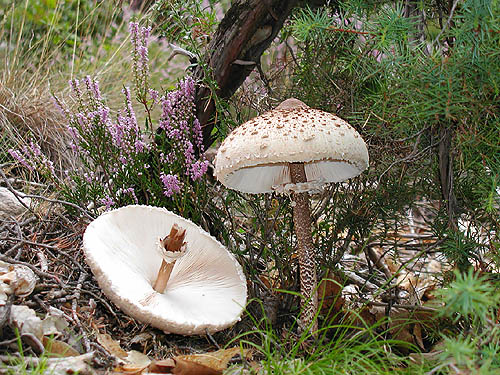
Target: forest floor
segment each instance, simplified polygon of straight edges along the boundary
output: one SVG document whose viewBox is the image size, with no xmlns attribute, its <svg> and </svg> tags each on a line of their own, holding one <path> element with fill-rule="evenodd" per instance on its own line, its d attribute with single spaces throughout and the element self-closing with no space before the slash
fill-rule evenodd
<svg viewBox="0 0 500 375">
<path fill-rule="evenodd" d="M 237 373 L 249 373 L 260 370 L 259 360 L 264 359 L 265 354 L 254 350 L 240 342 L 239 335 L 255 329 L 254 321 L 248 316 L 231 328 L 217 333 L 190 337 L 168 334 L 137 321 L 123 313 L 104 295 L 85 261 L 82 249 L 82 235 L 91 219 L 83 215 L 77 221 L 68 215 L 58 199 L 32 195 L 31 200 L 37 203 L 20 215 L 10 217 L 2 222 L 0 229 L 0 277 L 5 284 L 25 283 L 22 270 L 35 276 L 33 288 L 27 295 L 6 294 L 0 312 L 1 352 L 0 361 L 5 364 L 0 373 L 23 373 L 28 368 L 39 369 L 39 373 L 66 374 L 70 370 L 80 374 L 111 373 L 143 374 L 148 373 L 206 374 L 220 373 L 229 366 Z M 435 276 L 443 274 L 442 262 L 432 250 L 438 244 L 427 231 L 424 225 L 413 222 L 394 241 L 400 241 L 403 248 L 397 260 L 375 244 L 359 256 L 345 255 L 341 263 L 343 281 L 338 272 L 328 274 L 329 281 L 324 281 L 320 289 L 323 319 L 327 320 L 340 314 L 345 317 L 350 311 L 358 311 L 364 324 L 375 325 L 387 318 L 391 320 L 383 328 L 395 340 L 407 345 L 406 354 L 417 351 L 438 353 L 429 333 L 438 314 L 432 293 L 439 283 Z M 278 316 L 274 323 L 280 326 L 280 335 L 291 343 L 301 341 L 301 336 Z M 303 340 L 301 344 L 304 354 L 316 339 L 312 337 Z M 13 177 L 4 180 L 13 191 L 18 181 Z M 375 271 L 379 278 L 369 277 Z M 329 333 L 321 338 L 328 340 Z"/>
</svg>

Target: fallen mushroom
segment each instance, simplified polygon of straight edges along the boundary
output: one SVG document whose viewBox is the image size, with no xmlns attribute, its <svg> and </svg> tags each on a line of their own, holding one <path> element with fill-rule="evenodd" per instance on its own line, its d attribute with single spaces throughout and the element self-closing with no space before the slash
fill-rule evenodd
<svg viewBox="0 0 500 375">
<path fill-rule="evenodd" d="M 17 296 L 24 297 L 30 295 L 36 286 L 37 278 L 32 270 L 23 265 L 12 264 L 0 261 L 0 306 L 4 304 L 8 295 L 13 294 Z"/>
<path fill-rule="evenodd" d="M 239 318 L 246 303 L 246 281 L 241 267 L 234 257 L 224 246 L 195 224 L 162 208 L 134 205 L 106 212 L 90 223 L 85 232 L 83 240 L 83 247 L 87 261 L 105 295 L 126 313 L 140 321 L 149 324 L 166 332 L 186 335 L 201 334 L 222 330 L 234 324 Z M 172 238 L 176 240 L 182 256 L 173 255 L 176 261 L 172 265 L 169 276 L 158 282 L 158 272 L 166 258 L 160 253 L 165 253 L 172 257 L 171 250 L 165 249 L 164 244 L 169 243 Z M 164 237 L 166 233 L 171 234 L 159 242 L 158 238 Z M 158 252 L 158 242 L 163 245 Z M 160 292 L 163 282 L 166 287 Z M 171 259 L 167 257 L 167 265 Z"/>
<path fill-rule="evenodd" d="M 358 175 L 368 166 L 368 152 L 365 144 L 358 132 L 346 122 L 332 114 L 309 107 L 301 101 L 291 98 L 283 102 L 275 109 L 252 119 L 238 127 L 224 140 L 219 149 L 214 162 L 217 179 L 227 187 L 249 193 L 266 193 L 273 192 L 290 193 L 292 197 L 294 226 L 298 244 L 301 286 L 301 292 L 308 302 L 301 315 L 300 322 L 301 329 L 308 329 L 317 311 L 317 280 L 312 239 L 309 193 L 318 190 L 326 183 L 343 181 Z M 310 329 L 316 331 L 316 322 Z"/>
</svg>

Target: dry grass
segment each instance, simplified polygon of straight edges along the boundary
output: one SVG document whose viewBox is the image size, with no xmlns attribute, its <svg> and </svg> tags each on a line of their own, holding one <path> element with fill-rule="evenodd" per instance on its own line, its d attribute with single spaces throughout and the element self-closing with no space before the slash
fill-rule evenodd
<svg viewBox="0 0 500 375">
<path fill-rule="evenodd" d="M 74 104 L 69 94 L 68 81 L 73 78 L 81 78 L 88 75 L 99 79 L 101 91 L 112 111 L 123 107 L 123 96 L 120 90 L 125 86 L 132 86 L 133 80 L 129 53 L 130 47 L 128 32 L 128 20 L 144 17 L 137 13 L 133 13 L 123 4 L 123 9 L 99 3 L 106 16 L 105 36 L 93 38 L 94 29 L 85 30 L 85 35 L 79 35 L 80 44 L 69 54 L 66 42 L 75 36 L 70 33 L 56 43 L 53 42 L 54 28 L 48 24 L 46 32 L 39 40 L 23 40 L 20 36 L 26 27 L 24 15 L 14 28 L 6 28 L 6 22 L 0 23 L 0 51 L 0 164 L 5 167 L 14 165 L 7 151 L 10 147 L 16 149 L 24 146 L 31 140 L 37 141 L 42 150 L 60 172 L 78 167 L 78 160 L 69 149 L 65 118 L 54 104 L 54 94 L 70 107 Z M 150 60 L 153 86 L 164 89 L 172 87 L 178 77 L 182 76 L 189 63 L 178 57 L 173 61 L 169 61 L 168 44 L 158 40 L 152 40 L 150 46 Z M 97 10 L 93 9 L 90 14 L 80 14 L 79 19 L 82 22 L 96 16 Z M 13 8 L 5 13 L 3 17 L 12 17 Z M 81 24 L 74 24 L 72 33 L 76 33 Z M 25 0 L 25 5 L 30 7 L 30 0 Z M 140 121 L 142 113 L 139 109 L 137 113 Z"/>
<path fill-rule="evenodd" d="M 31 139 L 37 140 L 42 150 L 54 163 L 57 170 L 63 170 L 75 167 L 76 161 L 73 154 L 67 151 L 67 134 L 64 125 L 65 121 L 63 116 L 56 107 L 52 104 L 50 94 L 46 92 L 33 92 L 21 95 L 13 90 L 16 88 L 0 85 L 0 130 L 2 134 L 2 150 L 5 151 L 9 148 L 19 148 L 23 146 Z M 0 159 L 0 162 L 6 162 L 9 154 L 1 153 L 4 160 Z"/>
</svg>

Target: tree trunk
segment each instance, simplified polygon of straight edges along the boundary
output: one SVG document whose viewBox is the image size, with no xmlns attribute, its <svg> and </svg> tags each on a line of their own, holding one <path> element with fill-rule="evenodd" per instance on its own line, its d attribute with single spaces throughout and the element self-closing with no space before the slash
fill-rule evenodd
<svg viewBox="0 0 500 375">
<path fill-rule="evenodd" d="M 232 96 L 254 68 L 260 61 L 260 57 L 269 46 L 276 36 L 293 9 L 297 4 L 299 0 L 235 0 L 221 22 L 212 38 L 203 62 L 199 64 L 195 71 L 195 77 L 201 78 L 207 73 L 204 69 L 208 69 L 209 73 L 217 85 L 215 93 L 220 99 L 226 99 Z M 204 146 L 206 150 L 213 142 L 212 133 L 215 123 L 215 103 L 210 87 L 201 86 L 197 88 L 196 101 L 197 116 L 203 128 Z"/>
<path fill-rule="evenodd" d="M 448 215 L 448 226 L 455 231 L 458 227 L 458 206 L 454 191 L 453 162 L 452 152 L 451 148 L 452 144 L 453 128 L 442 126 L 440 130 L 440 141 L 438 151 L 439 175 L 442 195 L 445 202 Z"/>
</svg>

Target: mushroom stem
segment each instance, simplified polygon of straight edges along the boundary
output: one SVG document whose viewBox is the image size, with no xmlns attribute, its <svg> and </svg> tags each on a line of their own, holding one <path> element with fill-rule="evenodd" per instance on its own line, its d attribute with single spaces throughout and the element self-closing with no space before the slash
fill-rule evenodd
<svg viewBox="0 0 500 375">
<path fill-rule="evenodd" d="M 180 227 L 176 224 L 174 224 L 171 229 L 170 234 L 161 241 L 161 243 L 167 251 L 174 252 L 180 251 L 184 243 L 184 239 L 186 230 Z M 172 271 L 175 264 L 175 260 L 169 263 L 163 259 L 156 279 L 153 285 L 153 289 L 159 293 L 163 293 L 165 289 L 169 279 Z"/>
<path fill-rule="evenodd" d="M 316 287 L 317 283 L 316 266 L 315 268 L 313 245 L 311 227 L 311 215 L 309 197 L 307 192 L 301 193 L 292 193 L 292 199 L 294 203 L 293 212 L 294 229 L 297 237 L 300 269 L 300 286 L 302 295 L 306 298 L 307 302 L 300 317 L 300 328 L 304 330 L 309 326 L 317 312 L 318 300 Z M 307 182 L 304 166 L 304 163 L 289 163 L 291 182 L 295 184 Z M 317 330 L 317 322 L 311 328 L 312 333 Z"/>
</svg>

